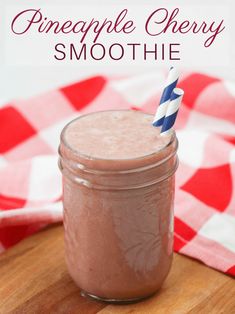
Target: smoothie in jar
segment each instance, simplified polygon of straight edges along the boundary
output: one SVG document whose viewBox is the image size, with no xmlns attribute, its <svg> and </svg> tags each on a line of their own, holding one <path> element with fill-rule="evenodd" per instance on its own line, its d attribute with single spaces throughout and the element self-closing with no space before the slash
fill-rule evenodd
<svg viewBox="0 0 235 314">
<path fill-rule="evenodd" d="M 66 260 L 69 272 L 74 280 L 84 293 L 93 297 L 112 302 L 125 302 L 138 300 L 154 294 L 161 286 L 171 267 L 173 248 L 173 212 L 174 190 L 174 175 L 178 162 L 176 153 L 177 149 L 177 139 L 174 132 L 162 137 L 159 130 L 151 125 L 154 116 L 137 111 L 126 110 L 116 111 L 111 110 L 84 115 L 70 122 L 62 131 L 60 149 L 60 168 L 63 175 L 64 209 L 65 247 Z"/>
</svg>

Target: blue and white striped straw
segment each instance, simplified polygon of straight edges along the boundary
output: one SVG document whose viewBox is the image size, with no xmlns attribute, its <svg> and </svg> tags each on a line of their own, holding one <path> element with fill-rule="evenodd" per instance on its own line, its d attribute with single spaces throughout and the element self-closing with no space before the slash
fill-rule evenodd
<svg viewBox="0 0 235 314">
<path fill-rule="evenodd" d="M 179 74 L 175 67 L 171 67 L 165 85 L 162 96 L 161 95 L 160 103 L 157 109 L 154 119 L 152 123 L 153 126 L 158 127 L 162 125 L 164 120 L 167 109 L 168 103 L 169 105 L 171 95 L 173 90 L 176 86 L 179 78 Z"/>
<path fill-rule="evenodd" d="M 163 124 L 161 130 L 161 135 L 165 135 L 169 133 L 171 130 L 174 124 L 178 113 L 179 107 L 181 103 L 184 93 L 184 91 L 183 90 L 179 88 L 175 88 L 172 93 L 171 95 L 170 102 L 168 105 L 168 106 Z"/>
</svg>

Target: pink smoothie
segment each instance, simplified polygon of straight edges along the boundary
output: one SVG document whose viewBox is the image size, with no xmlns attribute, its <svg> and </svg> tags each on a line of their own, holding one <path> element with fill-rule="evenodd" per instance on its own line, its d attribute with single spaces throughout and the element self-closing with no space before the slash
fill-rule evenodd
<svg viewBox="0 0 235 314">
<path fill-rule="evenodd" d="M 60 150 L 60 165 L 64 180 L 64 215 L 66 260 L 70 274 L 80 288 L 88 294 L 105 300 L 118 301 L 136 300 L 151 295 L 160 288 L 169 271 L 172 259 L 173 225 L 174 173 L 177 166 L 177 159 L 176 155 L 177 141 L 174 134 L 164 137 L 159 134 L 159 130 L 151 125 L 153 116 L 135 111 L 105 111 L 83 116 L 69 123 L 62 132 Z"/>
</svg>

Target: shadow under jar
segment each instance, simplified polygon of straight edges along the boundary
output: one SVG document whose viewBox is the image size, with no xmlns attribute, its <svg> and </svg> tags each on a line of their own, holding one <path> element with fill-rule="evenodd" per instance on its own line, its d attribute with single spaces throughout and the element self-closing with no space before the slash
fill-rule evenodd
<svg viewBox="0 0 235 314">
<path fill-rule="evenodd" d="M 167 136 L 161 136 L 159 129 L 152 126 L 153 116 L 136 111 L 125 110 L 117 111 L 110 110 L 84 115 L 70 122 L 62 131 L 59 152 L 60 156 L 59 165 L 63 175 L 63 190 L 66 263 L 70 274 L 76 283 L 82 290 L 83 294 L 109 302 L 134 302 L 152 295 L 160 288 L 171 267 L 173 252 L 173 212 L 174 190 L 174 176 L 178 163 L 176 154 L 178 142 L 174 132 Z"/>
</svg>

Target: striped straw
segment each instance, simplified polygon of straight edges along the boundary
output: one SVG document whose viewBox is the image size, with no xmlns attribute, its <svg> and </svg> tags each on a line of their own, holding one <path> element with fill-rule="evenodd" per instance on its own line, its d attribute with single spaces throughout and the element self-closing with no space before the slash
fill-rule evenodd
<svg viewBox="0 0 235 314">
<path fill-rule="evenodd" d="M 179 107 L 181 103 L 184 93 L 184 92 L 182 89 L 178 88 L 174 88 L 172 94 L 170 98 L 170 102 L 168 106 L 163 124 L 161 130 L 161 135 L 165 135 L 169 133 L 172 128 L 174 124 L 178 113 Z"/>
<path fill-rule="evenodd" d="M 157 109 L 152 125 L 156 127 L 163 125 L 164 118 L 166 113 L 168 104 L 169 104 L 171 95 L 173 90 L 176 86 L 179 78 L 179 74 L 175 67 L 171 67 L 166 81 L 162 96 L 161 95 L 160 103 Z"/>
</svg>

